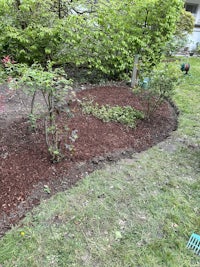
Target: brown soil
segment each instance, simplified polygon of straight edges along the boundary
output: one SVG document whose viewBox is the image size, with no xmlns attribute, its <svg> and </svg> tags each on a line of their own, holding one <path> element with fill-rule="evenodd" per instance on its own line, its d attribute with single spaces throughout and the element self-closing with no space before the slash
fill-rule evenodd
<svg viewBox="0 0 200 267">
<path fill-rule="evenodd" d="M 28 99 L 23 96 L 24 105 L 20 102 L 18 97 L 12 93 L 11 95 L 6 87 L 1 87 L 0 90 L 0 196 L 0 236 L 23 217 L 27 211 L 31 210 L 33 206 L 39 204 L 40 200 L 48 197 L 60 191 L 65 190 L 73 186 L 76 182 L 95 169 L 100 168 L 106 163 L 115 161 L 123 157 L 130 157 L 135 152 L 139 152 L 145 150 L 166 138 L 177 126 L 177 114 L 174 108 L 169 102 L 164 102 L 152 117 L 150 121 L 138 121 L 136 129 L 131 129 L 118 123 L 104 123 L 100 120 L 93 117 L 83 115 L 78 104 L 73 104 L 74 116 L 67 121 L 64 115 L 60 118 L 64 125 L 68 125 L 70 129 L 74 129 L 78 130 L 78 138 L 75 143 L 75 151 L 72 157 L 68 153 L 62 162 L 54 164 L 50 162 L 46 147 L 44 143 L 44 136 L 41 128 L 36 132 L 31 132 L 26 117 L 27 111 L 25 107 L 28 106 Z M 77 95 L 79 99 L 91 97 L 100 104 L 119 105 L 130 105 L 143 111 L 144 105 L 138 97 L 134 96 L 127 86 L 113 86 L 95 87 L 88 89 L 79 91 Z M 46 184 L 50 190 L 50 193 L 45 192 L 44 187 Z"/>
</svg>

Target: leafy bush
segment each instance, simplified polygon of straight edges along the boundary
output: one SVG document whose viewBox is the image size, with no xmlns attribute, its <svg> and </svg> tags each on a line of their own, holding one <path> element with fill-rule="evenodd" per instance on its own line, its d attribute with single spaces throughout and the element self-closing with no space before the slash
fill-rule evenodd
<svg viewBox="0 0 200 267">
<path fill-rule="evenodd" d="M 136 127 L 135 126 L 135 123 L 137 119 L 143 119 L 144 117 L 143 113 L 140 111 L 135 109 L 130 106 L 120 107 L 122 106 L 117 106 L 111 107 L 108 105 L 99 106 L 98 102 L 97 104 L 96 102 L 94 105 L 92 101 L 84 101 L 86 102 L 82 102 L 82 108 L 84 113 L 89 115 L 90 114 L 100 119 L 104 122 L 111 122 L 109 121 L 118 122 L 124 124 L 132 128 Z"/>
<path fill-rule="evenodd" d="M 9 76 L 9 83 L 14 89 L 23 88 L 25 93 L 32 96 L 29 119 L 31 124 L 31 128 L 35 130 L 37 126 L 37 118 L 43 118 L 44 122 L 44 129 L 45 139 L 52 162 L 58 162 L 63 158 L 63 154 L 61 150 L 61 141 L 63 134 L 64 129 L 61 129 L 58 123 L 58 117 L 61 111 L 70 112 L 69 106 L 69 102 L 75 98 L 75 94 L 70 86 L 71 82 L 67 77 L 65 71 L 61 68 L 53 69 L 50 61 L 46 69 L 45 69 L 39 64 L 34 64 L 30 67 L 25 64 L 14 64 L 9 61 L 9 64 L 6 64 L 4 74 Z M 36 94 L 42 95 L 44 104 L 43 108 L 35 113 L 35 108 Z M 65 146 L 71 153 L 72 147 L 72 143 L 76 140 L 77 136 L 76 132 L 72 131 L 71 135 L 70 144 L 65 144 Z M 64 131 L 69 133 L 69 129 L 66 127 Z M 67 109 L 63 109 L 66 105 Z"/>
<path fill-rule="evenodd" d="M 13 55 L 18 62 L 30 64 L 38 61 L 42 66 L 46 66 L 49 60 L 54 61 L 56 65 L 67 64 L 86 67 L 115 79 L 120 78 L 127 78 L 130 74 L 132 67 L 135 54 L 140 54 L 144 63 L 148 62 L 150 66 L 157 64 L 160 60 L 165 44 L 170 40 L 171 36 L 175 30 L 183 7 L 183 2 L 179 0 L 151 0 L 137 0 L 133 1 L 125 0 L 106 0 L 98 1 L 78 0 L 70 1 L 66 0 L 54 1 L 46 0 L 42 1 L 38 0 L 20 1 L 11 0 L 9 1 L 0 1 L 0 18 L 1 22 L 0 35 L 0 57 L 7 55 Z"/>
<path fill-rule="evenodd" d="M 174 92 L 175 86 L 179 83 L 181 75 L 180 67 L 177 66 L 176 63 L 161 63 L 160 65 L 151 72 L 143 74 L 142 80 L 143 80 L 145 76 L 149 76 L 147 88 L 146 90 L 143 88 L 137 88 L 136 91 L 141 97 L 145 104 L 144 107 L 146 107 L 145 112 L 145 118 L 149 119 L 150 117 L 157 109 L 162 103 L 165 99 L 169 99 L 173 96 Z"/>
</svg>

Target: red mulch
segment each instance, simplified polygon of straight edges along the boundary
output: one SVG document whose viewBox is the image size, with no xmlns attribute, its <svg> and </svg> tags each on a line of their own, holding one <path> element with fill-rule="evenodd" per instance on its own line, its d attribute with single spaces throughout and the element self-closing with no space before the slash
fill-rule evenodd
<svg viewBox="0 0 200 267">
<path fill-rule="evenodd" d="M 61 162 L 53 165 L 49 160 L 46 147 L 44 143 L 44 136 L 40 128 L 36 133 L 30 132 L 29 124 L 26 118 L 21 118 L 15 119 L 6 124 L 6 120 L 0 120 L 0 184 L 0 236 L 15 223 L 24 216 L 26 212 L 39 203 L 41 199 L 48 197 L 55 193 L 69 188 L 88 173 L 108 162 L 112 162 L 124 157 L 129 157 L 133 153 L 145 150 L 166 138 L 177 126 L 177 115 L 173 107 L 168 102 L 164 102 L 151 119 L 150 121 L 138 121 L 136 129 L 131 129 L 118 123 L 104 123 L 100 120 L 93 117 L 83 115 L 78 104 L 74 104 L 74 117 L 68 121 L 63 115 L 62 119 L 63 125 L 68 125 L 70 129 L 78 129 L 78 138 L 75 143 L 75 151 L 73 157 L 66 153 L 66 158 Z M 78 99 L 91 97 L 100 104 L 121 105 L 129 105 L 143 111 L 144 105 L 139 98 L 133 95 L 129 88 L 117 86 L 107 86 L 103 87 L 96 87 L 92 89 L 83 90 L 77 93 Z M 5 105 L 1 105 L 0 112 L 0 116 L 6 113 Z M 50 195 L 44 191 L 44 185 L 48 185 L 51 191 Z M 4 95 L 0 95 L 2 100 Z"/>
</svg>

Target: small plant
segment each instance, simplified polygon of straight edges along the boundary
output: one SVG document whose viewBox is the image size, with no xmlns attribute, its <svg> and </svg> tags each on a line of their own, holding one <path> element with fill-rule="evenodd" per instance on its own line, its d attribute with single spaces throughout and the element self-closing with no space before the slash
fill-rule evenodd
<svg viewBox="0 0 200 267">
<path fill-rule="evenodd" d="M 76 130 L 72 130 L 71 135 L 69 137 L 69 143 L 68 141 L 65 145 L 65 148 L 69 151 L 71 156 L 72 156 L 75 151 L 74 144 L 78 137 L 78 130 L 74 129 Z"/>
<path fill-rule="evenodd" d="M 85 101 L 83 102 L 82 103 L 82 108 L 84 113 L 90 115 L 90 114 L 100 119 L 105 122 L 109 122 L 112 121 L 121 123 L 130 127 L 133 128 L 135 127 L 135 123 L 137 119 L 143 119 L 144 117 L 143 113 L 140 111 L 135 109 L 130 106 L 120 107 L 122 106 L 117 106 L 111 107 L 108 105 L 99 106 L 98 102 L 97 104 L 96 102 L 94 105 L 92 101 Z"/>
<path fill-rule="evenodd" d="M 29 118 L 30 126 L 31 130 L 35 131 L 37 127 L 37 122 L 38 116 L 33 113 L 30 113 L 28 117 Z"/>
<path fill-rule="evenodd" d="M 51 192 L 51 191 L 48 185 L 44 185 L 44 188 L 43 189 L 45 193 L 50 194 Z"/>
<path fill-rule="evenodd" d="M 74 100 L 76 96 L 71 87 L 70 88 L 71 81 L 67 79 L 65 71 L 61 68 L 52 69 L 52 62 L 49 62 L 47 68 L 45 69 L 39 64 L 33 64 L 30 68 L 25 64 L 13 64 L 9 69 L 9 78 L 11 75 L 10 84 L 16 88 L 24 88 L 25 93 L 32 96 L 29 119 L 30 120 L 31 128 L 35 130 L 37 126 L 37 118 L 43 118 L 44 122 L 44 127 L 45 139 L 49 154 L 50 154 L 52 162 L 58 162 L 62 160 L 64 156 L 63 155 L 61 145 L 61 140 L 63 136 L 63 130 L 60 128 L 58 120 L 60 113 L 63 112 L 70 113 L 69 103 Z M 37 110 L 37 116 L 34 112 L 36 97 L 37 92 L 43 96 L 45 110 L 40 110 L 40 117 Z"/>
<path fill-rule="evenodd" d="M 179 82 L 180 81 L 181 73 L 180 69 L 177 67 L 175 63 L 167 63 L 163 64 L 163 63 L 156 68 L 151 72 L 143 74 L 142 81 L 144 76 L 149 77 L 148 81 L 148 85 L 146 86 L 146 90 L 143 88 L 139 88 L 134 91 L 139 94 L 144 102 L 146 108 L 144 112 L 145 112 L 145 118 L 149 119 L 152 115 L 163 102 L 165 99 L 169 99 L 173 96 L 175 87 Z"/>
<path fill-rule="evenodd" d="M 10 79 L 13 79 L 8 75 L 11 73 L 13 73 L 13 70 L 15 62 L 8 54 L 8 56 L 4 56 L 0 62 L 1 62 L 0 71 L 0 76 L 1 82 L 7 80 L 9 83 Z"/>
<path fill-rule="evenodd" d="M 11 65 L 15 63 L 15 62 L 8 54 L 6 57 L 5 55 L 1 61 L 2 65 L 5 67 L 9 67 Z"/>
</svg>

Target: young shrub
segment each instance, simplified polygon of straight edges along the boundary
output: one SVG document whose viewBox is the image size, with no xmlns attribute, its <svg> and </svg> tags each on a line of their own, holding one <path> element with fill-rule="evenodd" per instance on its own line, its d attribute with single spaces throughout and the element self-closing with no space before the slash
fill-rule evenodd
<svg viewBox="0 0 200 267">
<path fill-rule="evenodd" d="M 17 88 L 23 88 L 25 93 L 32 96 L 29 119 L 30 119 L 31 127 L 36 130 L 37 124 L 37 118 L 43 118 L 44 122 L 43 124 L 44 128 L 45 139 L 49 154 L 50 154 L 52 162 L 59 162 L 64 156 L 61 150 L 61 140 L 64 133 L 62 132 L 65 131 L 59 127 L 58 118 L 61 111 L 70 112 L 69 107 L 69 102 L 75 98 L 75 94 L 70 86 L 71 81 L 67 79 L 66 75 L 63 69 L 59 68 L 53 69 L 51 63 L 49 62 L 46 70 L 39 64 L 34 64 L 30 67 L 25 64 L 14 64 L 9 70 L 9 75 L 12 75 L 12 79 L 10 79 L 10 83 Z M 43 108 L 35 113 L 36 99 L 37 94 L 42 95 L 44 104 Z M 72 131 L 73 138 L 70 139 L 70 150 L 72 146 L 72 139 L 75 143 L 74 131 Z"/>
<path fill-rule="evenodd" d="M 145 88 L 139 88 L 138 92 L 141 96 L 144 103 L 145 111 L 144 109 L 146 119 L 150 119 L 152 115 L 163 102 L 164 100 L 169 99 L 173 96 L 175 87 L 179 82 L 181 73 L 180 68 L 175 64 L 177 63 L 161 63 L 158 67 L 153 70 L 145 75 L 143 73 L 143 78 L 140 79 L 143 81 L 145 76 L 149 77 L 150 78 L 146 79 L 148 82 Z"/>
</svg>

